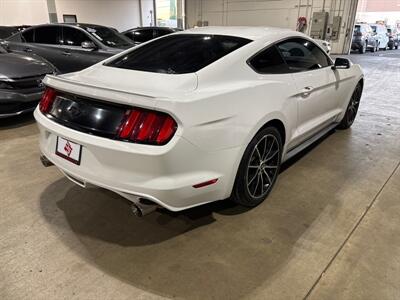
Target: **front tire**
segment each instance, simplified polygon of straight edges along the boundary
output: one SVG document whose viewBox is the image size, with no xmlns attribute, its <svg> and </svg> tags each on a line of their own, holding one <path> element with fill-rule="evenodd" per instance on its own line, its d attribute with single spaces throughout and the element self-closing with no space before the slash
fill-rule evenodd
<svg viewBox="0 0 400 300">
<path fill-rule="evenodd" d="M 240 205 L 248 207 L 254 207 L 260 204 L 267 198 L 275 183 L 279 173 L 283 146 L 281 136 L 278 130 L 274 127 L 268 127 L 259 131 L 249 144 L 246 149 L 242 158 L 236 177 L 234 186 L 231 197 L 233 201 Z"/>
<path fill-rule="evenodd" d="M 355 120 L 358 110 L 362 93 L 362 84 L 359 82 L 356 87 L 349 102 L 346 112 L 343 118 L 337 128 L 340 129 L 347 129 L 351 127 Z"/>
</svg>

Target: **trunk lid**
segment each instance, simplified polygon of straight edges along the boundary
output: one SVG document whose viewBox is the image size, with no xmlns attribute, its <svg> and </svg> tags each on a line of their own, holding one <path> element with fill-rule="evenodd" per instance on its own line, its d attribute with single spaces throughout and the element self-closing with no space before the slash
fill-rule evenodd
<svg viewBox="0 0 400 300">
<path fill-rule="evenodd" d="M 175 98 L 180 95 L 192 92 L 197 88 L 198 81 L 196 73 L 176 75 L 178 74 L 166 74 L 122 69 L 100 65 L 97 65 L 77 73 L 67 74 L 59 78 L 73 82 L 77 85 L 88 86 L 95 88 L 106 90 L 111 90 L 118 92 L 154 98 Z"/>
</svg>

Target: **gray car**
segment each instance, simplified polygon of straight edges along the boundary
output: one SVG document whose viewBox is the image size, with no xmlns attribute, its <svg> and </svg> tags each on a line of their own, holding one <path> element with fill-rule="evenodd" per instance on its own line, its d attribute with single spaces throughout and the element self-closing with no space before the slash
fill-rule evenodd
<svg viewBox="0 0 400 300">
<path fill-rule="evenodd" d="M 24 51 L 28 53 L 33 53 L 42 57 L 56 66 L 60 73 L 67 73 L 81 70 L 122 51 L 133 46 L 133 42 L 113 28 L 90 24 L 81 24 L 50 24 L 34 26 L 16 34 L 7 39 L 9 49 L 13 50 Z"/>
<path fill-rule="evenodd" d="M 33 55 L 28 55 L 21 53 L 10 53 L 0 46 L 0 118 L 13 116 L 28 112 L 33 111 L 41 97 L 44 89 L 42 84 L 42 80 L 46 74 L 51 74 L 55 73 L 55 68 L 49 63 L 40 57 L 36 57 Z"/>
</svg>

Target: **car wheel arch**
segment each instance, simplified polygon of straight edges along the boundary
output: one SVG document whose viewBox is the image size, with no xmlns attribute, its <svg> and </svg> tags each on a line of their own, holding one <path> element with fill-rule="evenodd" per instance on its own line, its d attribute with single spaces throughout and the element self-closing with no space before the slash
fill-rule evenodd
<svg viewBox="0 0 400 300">
<path fill-rule="evenodd" d="M 256 129 L 251 132 L 248 137 L 245 143 L 244 143 L 235 163 L 233 164 L 232 171 L 233 176 L 231 176 L 230 181 L 230 187 L 228 190 L 232 191 L 237 172 L 238 172 L 239 166 L 244 154 L 247 147 L 250 143 L 253 138 L 263 129 L 268 127 L 272 127 L 276 128 L 281 135 L 282 141 L 282 147 L 284 148 L 286 143 L 287 133 L 287 129 L 283 120 L 282 122 L 282 118 L 278 118 L 280 117 L 275 115 L 265 120 L 260 121 L 260 125 L 255 127 Z M 230 197 L 230 192 L 227 196 L 227 198 Z"/>
</svg>

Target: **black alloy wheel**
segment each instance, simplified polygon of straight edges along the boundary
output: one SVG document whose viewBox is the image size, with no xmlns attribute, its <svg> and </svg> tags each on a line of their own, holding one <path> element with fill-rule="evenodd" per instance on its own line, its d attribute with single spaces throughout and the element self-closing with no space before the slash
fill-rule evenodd
<svg viewBox="0 0 400 300">
<path fill-rule="evenodd" d="M 341 122 L 338 126 L 338 129 L 347 129 L 351 127 L 354 122 L 357 115 L 362 94 L 362 84 L 358 83 L 354 91 L 350 100 L 345 114 Z"/>
<path fill-rule="evenodd" d="M 241 205 L 249 207 L 253 207 L 263 202 L 273 188 L 279 173 L 282 151 L 282 145 L 281 136 L 278 130 L 273 127 L 267 127 L 258 132 L 246 149 L 238 170 L 231 198 L 235 202 Z"/>
</svg>

